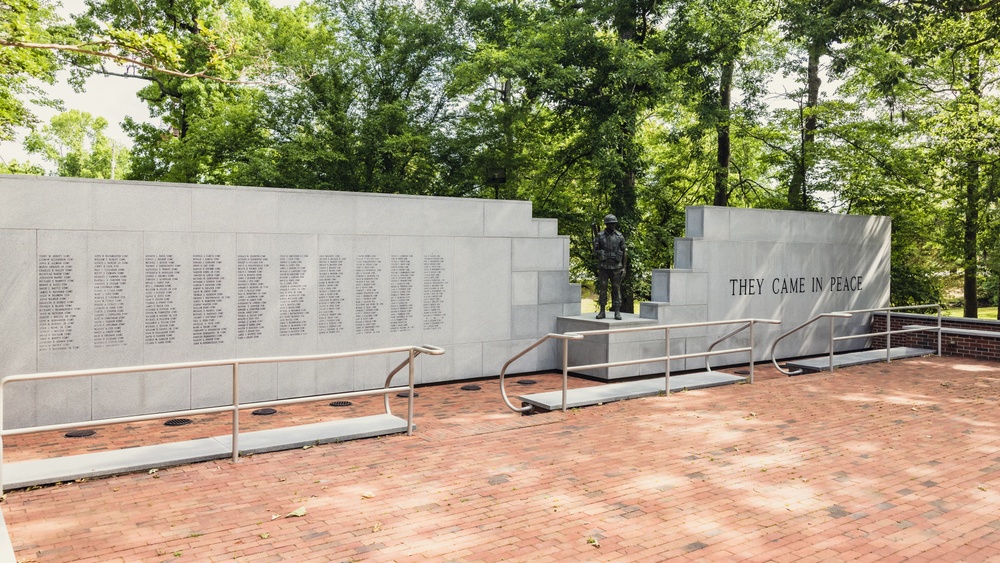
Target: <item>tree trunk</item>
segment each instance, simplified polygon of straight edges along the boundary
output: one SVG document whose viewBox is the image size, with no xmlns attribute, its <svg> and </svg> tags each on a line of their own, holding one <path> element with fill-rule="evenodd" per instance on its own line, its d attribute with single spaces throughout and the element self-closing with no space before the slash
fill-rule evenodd
<svg viewBox="0 0 1000 563">
<path fill-rule="evenodd" d="M 808 50 L 807 81 L 807 89 L 799 158 L 788 191 L 788 204 L 793 209 L 806 210 L 810 208 L 807 182 L 817 127 L 816 109 L 818 104 L 821 81 L 819 74 L 819 62 L 825 48 L 822 43 L 812 42 Z"/>
<path fill-rule="evenodd" d="M 632 150 L 623 147 L 623 160 L 628 164 L 624 175 L 615 186 L 615 191 L 612 197 L 612 212 L 619 219 L 623 234 L 626 236 L 626 241 L 633 233 L 631 227 L 635 224 L 637 203 L 635 186 L 636 182 L 637 167 L 628 153 L 634 152 L 634 146 Z M 622 301 L 621 312 L 630 313 L 635 313 L 635 293 L 632 260 L 628 259 L 626 263 L 621 285 Z"/>
<path fill-rule="evenodd" d="M 979 187 L 980 179 L 980 166 L 979 159 L 981 155 L 973 151 L 965 155 L 966 160 L 964 233 L 963 242 L 964 278 L 963 294 L 965 303 L 963 317 L 978 318 L 978 289 L 977 285 L 978 269 L 978 244 L 980 193 Z M 971 60 L 972 67 L 967 78 L 970 92 L 970 100 L 978 125 L 980 109 L 979 101 L 982 93 L 982 77 L 977 57 Z"/>
<path fill-rule="evenodd" d="M 969 318 L 978 318 L 977 282 L 978 270 L 977 256 L 979 217 L 978 210 L 978 186 L 979 166 L 977 162 L 970 162 L 966 190 L 966 204 L 964 226 L 963 248 L 964 270 L 964 307 L 963 316 Z"/>
<path fill-rule="evenodd" d="M 715 174 L 715 190 L 713 204 L 717 206 L 729 206 L 729 170 L 731 154 L 730 122 L 731 112 L 731 95 L 734 70 L 734 61 L 728 61 L 722 65 L 719 94 L 720 112 L 720 118 L 716 127 L 717 131 L 717 166 Z"/>
<path fill-rule="evenodd" d="M 641 148 L 636 139 L 638 112 L 634 107 L 627 107 L 621 114 L 620 136 L 615 147 L 620 168 L 612 173 L 611 211 L 618 218 L 621 229 L 627 240 L 634 234 L 633 228 L 638 220 L 636 181 L 638 174 Z M 632 264 L 631 259 L 626 263 L 625 272 L 622 281 L 622 307 L 621 312 L 634 313 L 635 287 Z"/>
</svg>

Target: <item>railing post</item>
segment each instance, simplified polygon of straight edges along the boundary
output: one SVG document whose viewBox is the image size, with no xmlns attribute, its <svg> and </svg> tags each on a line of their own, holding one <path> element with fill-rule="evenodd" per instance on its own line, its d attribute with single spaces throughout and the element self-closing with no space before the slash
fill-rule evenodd
<svg viewBox="0 0 1000 563">
<path fill-rule="evenodd" d="M 749 357 L 749 380 L 750 384 L 753 384 L 754 380 L 754 321 L 751 319 L 749 329 L 750 348 Z"/>
<path fill-rule="evenodd" d="M 238 443 L 239 429 L 239 362 L 232 362 L 232 377 L 233 405 L 232 428 L 232 460 L 234 463 L 239 461 L 239 447 Z"/>
<path fill-rule="evenodd" d="M 568 382 L 568 348 L 569 340 L 565 338 L 562 339 L 562 411 L 567 412 Z"/>
<path fill-rule="evenodd" d="M 670 339 L 669 335 L 670 331 L 669 326 L 664 328 L 665 352 L 665 396 L 670 397 L 670 367 L 671 360 L 670 355 Z"/>
<path fill-rule="evenodd" d="M 891 323 L 891 309 L 886 309 L 886 323 L 887 327 L 886 336 L 886 359 L 887 363 L 891 362 L 891 336 L 892 332 Z"/>
<path fill-rule="evenodd" d="M 937 312 L 937 355 L 939 358 L 942 354 L 942 329 L 941 308 L 940 304 L 936 304 Z"/>
<path fill-rule="evenodd" d="M 408 384 L 409 386 L 408 401 L 407 424 L 407 435 L 412 437 L 413 433 L 414 396 L 414 371 L 415 373 L 414 362 L 415 354 L 412 346 L 409 350 L 409 358 L 408 362 L 409 366 L 408 370 L 409 374 Z"/>
<path fill-rule="evenodd" d="M 832 372 L 834 371 L 834 352 L 835 342 L 834 338 L 835 330 L 835 325 L 834 321 L 835 317 L 829 317 L 830 344 L 829 347 L 829 371 Z"/>
</svg>

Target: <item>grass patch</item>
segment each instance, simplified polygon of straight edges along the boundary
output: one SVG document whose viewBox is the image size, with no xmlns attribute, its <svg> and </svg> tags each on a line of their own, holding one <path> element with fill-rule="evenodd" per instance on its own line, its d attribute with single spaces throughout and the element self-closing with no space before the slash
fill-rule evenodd
<svg viewBox="0 0 1000 563">
<path fill-rule="evenodd" d="M 599 307 L 596 300 L 587 298 L 582 298 L 581 303 L 581 314 L 598 312 Z M 634 310 L 637 315 L 640 310 L 640 301 L 634 301 Z M 610 310 L 610 298 L 607 306 Z"/>
<path fill-rule="evenodd" d="M 998 307 L 980 307 L 978 310 L 978 319 L 988 319 L 997 320 L 998 316 Z M 946 309 L 942 308 L 942 316 L 955 317 L 963 317 L 964 312 L 962 308 L 950 308 Z"/>
</svg>

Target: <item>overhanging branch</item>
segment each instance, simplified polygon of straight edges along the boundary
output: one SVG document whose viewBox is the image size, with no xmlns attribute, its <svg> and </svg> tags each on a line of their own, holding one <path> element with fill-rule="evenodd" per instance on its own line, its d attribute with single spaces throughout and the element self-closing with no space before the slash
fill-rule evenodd
<svg viewBox="0 0 1000 563">
<path fill-rule="evenodd" d="M 273 82 L 269 81 L 252 81 L 227 79 L 211 75 L 204 71 L 196 72 L 186 72 L 162 67 L 130 57 L 107 51 L 94 50 L 77 45 L 42 43 L 35 43 L 9 40 L 0 38 L 0 46 L 4 46 L 27 49 L 34 49 L 67 52 L 88 55 L 98 57 L 132 65 L 178 78 L 198 78 L 231 85 L 255 85 L 260 86 L 283 85 L 290 84 L 286 81 Z"/>
</svg>

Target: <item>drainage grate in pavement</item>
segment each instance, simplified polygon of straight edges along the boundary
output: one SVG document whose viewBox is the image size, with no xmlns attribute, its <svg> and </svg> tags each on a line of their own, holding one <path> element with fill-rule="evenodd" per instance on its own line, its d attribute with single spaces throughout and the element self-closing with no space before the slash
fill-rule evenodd
<svg viewBox="0 0 1000 563">
<path fill-rule="evenodd" d="M 183 418 L 176 418 L 165 421 L 164 424 L 166 426 L 180 426 L 187 425 L 193 423 L 193 419 Z"/>
</svg>

